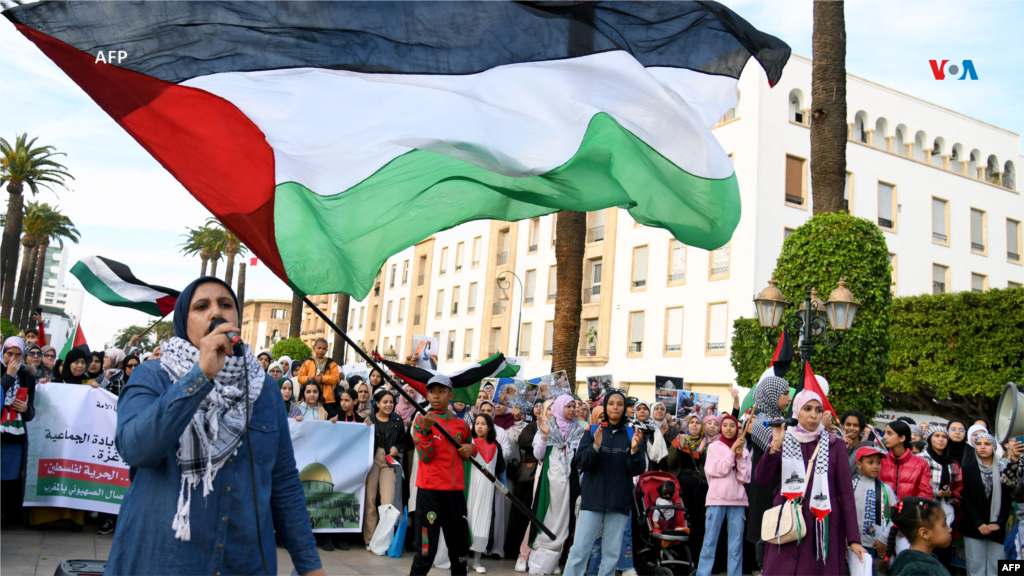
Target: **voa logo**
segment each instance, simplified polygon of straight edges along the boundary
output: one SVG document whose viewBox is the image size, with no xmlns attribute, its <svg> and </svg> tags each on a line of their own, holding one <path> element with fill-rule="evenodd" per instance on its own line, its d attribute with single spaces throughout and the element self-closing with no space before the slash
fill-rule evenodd
<svg viewBox="0 0 1024 576">
<path fill-rule="evenodd" d="M 978 76 L 972 60 L 963 60 L 961 64 L 950 63 L 950 60 L 929 60 L 932 72 L 936 80 L 954 79 L 961 80 L 969 79 L 972 80 L 978 80 Z M 958 73 L 961 76 L 957 77 Z"/>
</svg>

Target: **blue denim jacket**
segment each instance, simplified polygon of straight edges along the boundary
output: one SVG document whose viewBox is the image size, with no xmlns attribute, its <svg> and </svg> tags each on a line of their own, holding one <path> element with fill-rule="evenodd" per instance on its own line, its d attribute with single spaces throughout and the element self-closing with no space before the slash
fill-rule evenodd
<svg viewBox="0 0 1024 576">
<path fill-rule="evenodd" d="M 236 454 L 217 472 L 212 491 L 204 498 L 201 484 L 193 490 L 190 511 L 191 538 L 188 542 L 175 539 L 172 524 L 181 488 L 181 474 L 176 459 L 179 437 L 213 385 L 197 366 L 178 382 L 173 382 L 157 361 L 148 361 L 137 367 L 119 397 L 116 448 L 130 468 L 131 484 L 120 509 L 117 529 L 106 570 L 106 575 L 189 574 L 223 575 L 234 574 L 263 574 L 263 567 L 257 544 L 262 545 L 270 574 L 277 574 L 275 531 L 284 543 L 299 574 L 305 574 L 321 567 L 295 462 L 285 413 L 281 409 L 280 391 L 268 375 L 258 400 L 254 403 L 249 426 L 255 470 L 255 488 L 259 510 L 260 540 L 258 544 L 248 447 L 244 438 Z"/>
</svg>

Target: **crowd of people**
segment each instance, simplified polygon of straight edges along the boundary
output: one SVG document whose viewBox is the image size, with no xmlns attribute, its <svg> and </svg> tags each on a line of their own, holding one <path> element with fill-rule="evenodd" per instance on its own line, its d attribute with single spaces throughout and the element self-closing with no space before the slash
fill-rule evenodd
<svg viewBox="0 0 1024 576">
<path fill-rule="evenodd" d="M 1024 513 L 1024 443 L 998 443 L 987 421 L 918 423 L 905 416 L 876 428 L 856 409 L 835 418 L 827 410 L 828 382 L 820 378 L 821 394 L 809 389 L 796 393 L 787 381 L 767 370 L 752 392 L 755 407 L 747 413 L 670 415 L 662 402 L 650 404 L 611 387 L 593 401 L 556 388 L 543 390 L 531 408 L 505 404 L 503 392 L 486 380 L 474 405 L 456 402 L 450 379 L 439 373 L 428 382 L 425 397 L 406 385 L 400 395 L 390 374 L 344 377 L 321 338 L 308 359 L 275 358 L 269 350 L 234 358 L 222 335 L 238 319 L 231 289 L 217 280 L 201 279 L 184 291 L 175 315 L 175 336 L 148 355 L 139 355 L 136 340 L 96 354 L 73 348 L 62 361 L 34 328 L 3 343 L 2 503 L 5 522 L 20 521 L 26 461 L 26 430 L 35 416 L 35 390 L 49 382 L 91 385 L 119 395 L 118 448 L 126 462 L 139 470 L 119 516 L 98 515 L 99 533 L 117 532 L 110 573 L 145 571 L 153 566 L 132 556 L 131 549 L 173 550 L 198 539 L 223 566 L 248 574 L 267 567 L 267 541 L 289 549 L 301 574 L 320 569 L 309 548 L 348 550 L 356 542 L 368 548 L 382 527 L 377 503 L 406 505 L 411 515 L 405 547 L 415 555 L 411 574 L 425 574 L 434 566 L 455 574 L 484 573 L 492 559 L 515 559 L 516 572 L 574 575 L 649 572 L 656 564 L 681 565 L 700 574 L 837 575 L 887 574 L 995 576 L 999 559 L 1020 559 Z M 261 445 L 258 433 L 243 454 L 239 406 L 253 411 L 249 423 L 315 420 L 373 426 L 373 460 L 366 479 L 361 534 L 311 534 L 297 481 L 291 450 Z M 223 504 L 211 500 L 226 473 L 231 483 L 260 495 L 253 515 L 230 519 Z M 37 530 L 64 519 L 81 532 L 86 514 L 77 510 L 31 507 L 25 518 Z M 231 564 L 215 547 L 241 550 L 244 537 L 230 532 L 262 526 L 260 557 Z M 233 439 L 207 438 L 195 418 L 217 419 Z M 145 534 L 147 517 L 164 514 L 173 537 Z M 263 484 L 248 467 L 235 472 L 234 460 L 258 463 L 271 480 Z M 176 403 L 171 393 L 186 395 L 208 393 L 202 402 Z M 227 318 L 229 326 L 207 334 L 211 315 Z M 506 490 L 532 511 L 528 515 L 505 498 Z M 433 432 L 443 427 L 456 444 Z M 177 568 L 206 569 L 198 561 Z M 778 423 L 790 415 L 797 424 Z M 198 497 L 206 507 L 189 505 Z"/>
</svg>

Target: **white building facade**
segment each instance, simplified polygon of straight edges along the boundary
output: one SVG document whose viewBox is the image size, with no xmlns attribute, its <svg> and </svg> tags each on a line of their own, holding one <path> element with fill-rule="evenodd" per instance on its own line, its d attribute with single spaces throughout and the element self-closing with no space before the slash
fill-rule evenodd
<svg viewBox="0 0 1024 576">
<path fill-rule="evenodd" d="M 730 244 L 712 252 L 679 244 L 664 230 L 638 225 L 625 210 L 614 208 L 588 214 L 588 241 L 585 254 L 583 308 L 577 379 L 606 374 L 641 398 L 652 399 L 655 375 L 682 377 L 690 390 L 720 394 L 724 409 L 730 404 L 728 389 L 736 377 L 728 357 L 733 321 L 754 315 L 752 297 L 768 284 L 785 236 L 811 217 L 809 101 L 811 60 L 793 55 L 778 86 L 769 88 L 761 68 L 748 65 L 739 81 L 740 101 L 712 130 L 735 163 L 744 212 Z M 884 232 L 893 265 L 893 292 L 898 296 L 935 292 L 1020 287 L 1024 280 L 1021 237 L 1024 208 L 1015 173 L 1024 160 L 1019 151 L 1019 135 L 848 74 L 849 141 L 847 147 L 848 211 L 876 223 Z M 437 234 L 387 260 L 368 299 L 351 303 L 347 329 L 365 348 L 403 357 L 411 353 L 413 335 L 437 336 L 440 345 L 439 368 L 448 372 L 499 351 L 524 357 L 527 378 L 550 372 L 555 286 L 554 215 L 519 222 L 475 221 Z M 495 279 L 508 270 L 518 276 L 505 291 L 505 306 Z M 337 298 L 325 298 L 323 307 L 333 316 Z M 319 325 L 323 335 L 333 342 L 331 331 Z"/>
</svg>

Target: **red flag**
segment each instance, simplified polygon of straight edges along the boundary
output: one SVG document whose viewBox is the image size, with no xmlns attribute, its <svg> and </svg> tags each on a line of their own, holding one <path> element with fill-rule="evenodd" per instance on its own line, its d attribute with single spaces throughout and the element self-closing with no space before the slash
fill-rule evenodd
<svg viewBox="0 0 1024 576">
<path fill-rule="evenodd" d="M 816 393 L 822 398 L 823 410 L 832 413 L 833 421 L 838 423 L 838 416 L 820 385 L 816 377 L 813 372 L 809 362 L 805 362 L 804 383 L 804 389 Z"/>
<path fill-rule="evenodd" d="M 787 332 L 784 329 L 779 339 L 770 367 L 773 367 L 775 376 L 780 378 L 784 378 L 795 356 L 795 352 Z"/>
<path fill-rule="evenodd" d="M 251 257 L 250 260 L 250 266 L 256 266 L 258 261 L 258 258 L 254 257 Z"/>
</svg>

